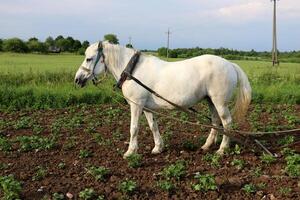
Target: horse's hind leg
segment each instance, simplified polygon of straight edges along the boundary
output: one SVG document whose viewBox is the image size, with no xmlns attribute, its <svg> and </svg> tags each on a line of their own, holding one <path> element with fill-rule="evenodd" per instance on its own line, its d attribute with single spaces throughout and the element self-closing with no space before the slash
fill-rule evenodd
<svg viewBox="0 0 300 200">
<path fill-rule="evenodd" d="M 231 115 L 229 110 L 227 106 L 223 104 L 220 104 L 214 103 L 215 106 L 220 118 L 222 122 L 222 124 L 225 130 L 224 129 L 225 133 L 230 128 L 232 121 Z M 220 146 L 218 152 L 217 150 L 217 154 L 222 155 L 224 154 L 225 149 L 229 148 L 230 140 L 229 136 L 223 135 L 223 138 Z"/>
<path fill-rule="evenodd" d="M 139 119 L 143 109 L 142 107 L 134 104 L 131 104 L 130 106 L 131 112 L 131 116 L 130 133 L 130 139 L 129 146 L 127 151 L 124 155 L 123 157 L 125 158 L 131 155 L 132 154 L 137 152 L 138 148 L 138 142 L 137 137 L 138 137 Z"/>
<path fill-rule="evenodd" d="M 213 128 L 212 127 L 209 135 L 208 138 L 207 137 L 205 144 L 200 148 L 203 149 L 205 151 L 207 151 L 213 143 L 216 143 L 217 139 L 217 130 Z M 220 118 L 219 117 L 218 113 L 215 107 L 211 101 L 209 101 L 209 107 L 211 112 L 212 124 L 214 126 L 219 126 L 221 122 Z"/>
<path fill-rule="evenodd" d="M 148 122 L 151 131 L 152 131 L 154 139 L 155 146 L 152 151 L 153 154 L 157 154 L 162 152 L 163 150 L 163 141 L 159 132 L 158 126 L 153 114 L 153 113 L 145 111 L 144 112 L 144 113 Z"/>
</svg>

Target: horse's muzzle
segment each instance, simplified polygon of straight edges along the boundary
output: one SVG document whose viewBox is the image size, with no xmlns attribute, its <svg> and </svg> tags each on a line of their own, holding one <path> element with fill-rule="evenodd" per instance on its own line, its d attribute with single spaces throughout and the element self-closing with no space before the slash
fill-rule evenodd
<svg viewBox="0 0 300 200">
<path fill-rule="evenodd" d="M 87 78 L 83 78 L 79 77 L 80 78 L 75 78 L 74 82 L 76 83 L 74 84 L 78 84 L 80 87 L 84 87 L 85 86 L 87 82 Z"/>
</svg>

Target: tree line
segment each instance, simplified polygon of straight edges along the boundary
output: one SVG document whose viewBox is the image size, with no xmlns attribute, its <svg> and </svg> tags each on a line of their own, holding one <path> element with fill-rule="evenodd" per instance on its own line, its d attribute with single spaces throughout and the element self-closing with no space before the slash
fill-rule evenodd
<svg viewBox="0 0 300 200">
<path fill-rule="evenodd" d="M 65 38 L 61 34 L 54 39 L 52 36 L 47 37 L 45 41 L 41 41 L 35 37 L 33 37 L 25 41 L 19 38 L 0 39 L 0 51 L 12 52 L 23 53 L 35 52 L 36 53 L 52 53 L 69 52 L 82 54 L 89 45 L 89 41 L 84 41 L 82 42 L 69 36 Z"/>
<path fill-rule="evenodd" d="M 251 60 L 270 59 L 272 55 L 271 52 L 265 51 L 261 51 L 261 52 L 253 50 L 249 51 L 244 51 L 225 48 L 219 48 L 215 49 L 209 48 L 203 48 L 197 47 L 195 48 L 185 48 L 169 49 L 169 57 L 172 58 L 189 58 L 198 56 L 206 54 L 209 54 L 221 56 L 227 59 L 234 60 Z M 296 62 L 300 62 L 300 51 L 288 51 L 286 52 L 279 52 L 280 57 L 283 61 Z M 162 57 L 166 57 L 167 55 L 167 48 L 163 47 L 162 47 L 157 50 L 158 55 Z"/>
</svg>

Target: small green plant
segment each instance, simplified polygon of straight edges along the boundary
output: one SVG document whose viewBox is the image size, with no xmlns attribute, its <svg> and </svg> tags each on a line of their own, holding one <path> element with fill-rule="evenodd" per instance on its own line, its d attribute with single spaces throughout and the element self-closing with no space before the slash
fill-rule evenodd
<svg viewBox="0 0 300 200">
<path fill-rule="evenodd" d="M 198 146 L 199 145 L 194 144 L 193 142 L 189 140 L 185 140 L 183 143 L 183 148 L 190 151 L 194 151 L 197 150 Z"/>
<path fill-rule="evenodd" d="M 99 167 L 91 166 L 93 167 L 91 167 L 87 169 L 87 173 L 88 173 L 94 177 L 97 181 L 99 180 L 103 181 L 110 172 L 110 170 L 106 168 L 101 166 Z"/>
<path fill-rule="evenodd" d="M 210 190 L 216 190 L 217 188 L 217 187 L 214 176 L 210 174 L 200 174 L 201 173 L 197 172 L 194 178 L 197 179 L 197 183 L 192 185 L 192 188 L 197 191 L 204 191 L 206 192 Z"/>
<path fill-rule="evenodd" d="M 290 149 L 292 148 L 285 147 L 287 148 L 283 148 L 283 150 L 281 152 L 285 157 L 290 155 L 294 155 L 295 154 L 295 150 Z"/>
<path fill-rule="evenodd" d="M 258 177 L 260 177 L 262 174 L 262 169 L 260 167 L 256 167 L 256 168 L 252 170 L 252 172 L 253 176 Z"/>
<path fill-rule="evenodd" d="M 26 116 L 21 118 L 14 124 L 14 128 L 18 130 L 21 129 L 26 129 L 31 127 L 33 123 L 32 119 L 30 117 L 26 117 Z"/>
<path fill-rule="evenodd" d="M 141 166 L 142 164 L 142 155 L 135 153 L 132 154 L 126 158 L 128 162 L 128 166 L 131 168 L 137 168 Z"/>
<path fill-rule="evenodd" d="M 163 181 L 159 181 L 157 184 L 158 187 L 165 191 L 170 192 L 174 190 L 175 189 L 175 185 L 170 181 L 166 180 L 161 180 Z"/>
<path fill-rule="evenodd" d="M 232 166 L 234 166 L 239 170 L 243 169 L 245 164 L 246 163 L 242 160 L 238 159 L 234 159 L 231 163 Z"/>
<path fill-rule="evenodd" d="M 7 169 L 9 167 L 8 164 L 4 163 L 0 163 L 0 170 Z"/>
<path fill-rule="evenodd" d="M 171 131 L 166 131 L 163 135 L 162 133 L 162 138 L 165 148 L 168 149 L 169 148 L 171 139 L 173 135 L 173 132 Z"/>
<path fill-rule="evenodd" d="M 231 152 L 231 156 L 232 155 L 236 154 L 234 155 L 240 155 L 241 153 L 241 147 L 237 144 L 235 144 L 235 145 Z"/>
<path fill-rule="evenodd" d="M 221 156 L 217 154 L 213 154 L 207 153 L 207 154 L 203 156 L 202 160 L 210 163 L 211 166 L 215 167 L 219 167 L 220 165 L 220 160 Z"/>
<path fill-rule="evenodd" d="M 284 138 L 278 140 L 278 144 L 280 145 L 284 145 L 285 146 L 293 143 L 295 139 L 294 136 L 288 135 L 289 136 L 285 136 Z"/>
<path fill-rule="evenodd" d="M 20 182 L 14 179 L 13 175 L 10 175 L 6 176 L 0 176 L 0 183 L 2 192 L 1 192 L 3 195 L 2 199 L 5 200 L 18 200 L 20 199 L 19 195 L 22 189 L 21 186 Z"/>
<path fill-rule="evenodd" d="M 10 141 L 5 137 L 4 136 L 0 136 L 0 151 L 5 151 L 3 152 L 11 151 L 12 149 L 12 145 Z"/>
<path fill-rule="evenodd" d="M 85 150 L 80 150 L 79 154 L 79 158 L 87 158 L 92 156 L 92 153 L 90 151 L 83 149 Z"/>
<path fill-rule="evenodd" d="M 64 194 L 58 193 L 53 193 L 52 196 L 52 200 L 64 200 L 65 198 L 64 199 Z"/>
<path fill-rule="evenodd" d="M 174 178 L 177 180 L 179 180 L 186 175 L 186 165 L 185 161 L 178 161 L 174 164 L 171 164 L 171 165 L 163 169 L 162 174 L 167 180 Z"/>
<path fill-rule="evenodd" d="M 286 168 L 285 166 L 285 171 L 289 176 L 294 177 L 299 177 L 300 175 L 300 154 L 296 154 L 296 153 L 292 155 L 288 155 L 285 159 L 287 163 Z"/>
<path fill-rule="evenodd" d="M 34 134 L 38 134 L 42 133 L 44 129 L 41 125 L 35 124 L 34 124 L 32 129 Z"/>
<path fill-rule="evenodd" d="M 248 194 L 253 193 L 257 192 L 256 191 L 256 186 L 250 183 L 251 184 L 245 184 L 242 189 L 244 191 Z"/>
<path fill-rule="evenodd" d="M 292 189 L 288 187 L 280 187 L 279 189 L 279 193 L 284 196 L 286 196 L 291 193 Z"/>
<path fill-rule="evenodd" d="M 58 168 L 61 169 L 65 169 L 66 165 L 64 162 L 60 162 L 58 165 Z"/>
<path fill-rule="evenodd" d="M 47 150 L 52 148 L 56 146 L 56 138 L 50 137 L 52 138 L 38 136 L 34 135 L 35 136 L 21 136 L 17 137 L 17 140 L 20 144 L 20 150 L 22 151 L 41 150 Z"/>
<path fill-rule="evenodd" d="M 87 200 L 91 200 L 96 198 L 96 193 L 93 188 L 85 188 L 84 190 L 80 191 L 79 195 L 80 199 Z"/>
<path fill-rule="evenodd" d="M 38 165 L 37 170 L 33 177 L 32 178 L 33 181 L 38 181 L 43 179 L 47 174 L 47 169 L 44 168 L 40 166 L 39 167 Z"/>
<path fill-rule="evenodd" d="M 126 179 L 127 180 L 122 181 L 119 185 L 118 187 L 120 191 L 124 194 L 131 194 L 136 190 L 137 186 L 136 182 L 135 181 Z"/>
<path fill-rule="evenodd" d="M 268 154 L 262 153 L 264 154 L 260 156 L 261 162 L 266 163 L 268 165 L 276 161 L 276 158 L 273 156 Z"/>
</svg>

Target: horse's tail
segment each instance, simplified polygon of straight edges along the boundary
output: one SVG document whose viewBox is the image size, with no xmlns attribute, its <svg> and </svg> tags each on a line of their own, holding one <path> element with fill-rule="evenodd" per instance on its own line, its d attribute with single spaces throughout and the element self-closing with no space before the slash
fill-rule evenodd
<svg viewBox="0 0 300 200">
<path fill-rule="evenodd" d="M 238 88 L 235 106 L 234 105 L 233 116 L 234 120 L 238 122 L 243 120 L 246 114 L 248 108 L 251 101 L 251 87 L 247 76 L 243 70 L 236 64 L 233 63 L 233 65 L 237 73 L 238 81 Z"/>
</svg>

